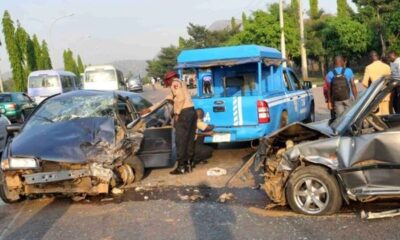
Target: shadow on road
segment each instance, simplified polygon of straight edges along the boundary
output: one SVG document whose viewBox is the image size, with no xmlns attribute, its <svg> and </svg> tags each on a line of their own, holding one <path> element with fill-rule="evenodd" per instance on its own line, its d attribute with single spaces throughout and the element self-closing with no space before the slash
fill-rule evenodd
<svg viewBox="0 0 400 240">
<path fill-rule="evenodd" d="M 53 225 L 66 213 L 70 206 L 70 199 L 54 199 L 40 210 L 23 224 L 17 228 L 13 230 L 10 234 L 5 237 L 5 239 L 15 240 L 16 239 L 43 239 L 46 234 L 50 229 L 54 229 Z M 40 223 L 40 227 L 38 227 L 38 223 Z"/>
</svg>

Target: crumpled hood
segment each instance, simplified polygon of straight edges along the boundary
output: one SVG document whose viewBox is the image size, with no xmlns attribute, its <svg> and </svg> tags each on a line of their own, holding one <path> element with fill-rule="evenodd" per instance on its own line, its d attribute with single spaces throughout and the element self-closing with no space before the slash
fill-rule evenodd
<svg viewBox="0 0 400 240">
<path fill-rule="evenodd" d="M 93 117 L 89 118 L 85 118 L 46 124 L 34 129 L 23 129 L 18 136 L 14 138 L 10 146 L 10 156 L 17 156 L 36 157 L 40 159 L 51 161 L 71 163 L 85 163 L 96 158 L 103 159 L 104 157 L 111 158 L 109 151 L 115 144 L 115 139 L 114 120 L 110 117 Z"/>
</svg>

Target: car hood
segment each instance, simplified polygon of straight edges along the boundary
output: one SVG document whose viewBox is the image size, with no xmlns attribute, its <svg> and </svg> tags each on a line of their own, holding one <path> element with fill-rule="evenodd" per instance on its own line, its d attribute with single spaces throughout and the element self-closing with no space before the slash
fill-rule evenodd
<svg viewBox="0 0 400 240">
<path fill-rule="evenodd" d="M 10 156 L 19 157 L 35 157 L 42 160 L 71 163 L 85 163 L 90 161 L 105 162 L 110 162 L 113 158 L 112 150 L 115 143 L 114 119 L 110 117 L 91 117 L 47 124 L 42 125 L 38 128 L 23 129 L 21 133 L 12 140 L 10 147 Z"/>
</svg>

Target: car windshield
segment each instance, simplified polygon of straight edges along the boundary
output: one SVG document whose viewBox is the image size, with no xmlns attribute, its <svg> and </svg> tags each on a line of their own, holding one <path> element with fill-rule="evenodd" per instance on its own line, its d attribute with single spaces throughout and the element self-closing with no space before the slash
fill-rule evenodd
<svg viewBox="0 0 400 240">
<path fill-rule="evenodd" d="M 0 94 L 0 102 L 11 102 L 12 100 L 12 98 L 10 94 Z"/>
<path fill-rule="evenodd" d="M 102 69 L 98 69 L 96 70 L 90 71 L 86 71 L 85 80 L 85 82 L 98 82 L 111 81 L 115 81 L 117 80 L 116 71 L 111 69 L 109 70 Z"/>
<path fill-rule="evenodd" d="M 44 75 L 42 76 L 33 76 L 29 77 L 29 88 L 42 88 L 59 87 L 60 85 L 59 77 L 58 76 Z"/>
<path fill-rule="evenodd" d="M 41 125 L 54 123 L 57 122 L 68 121 L 74 119 L 80 118 L 97 117 L 103 117 L 107 116 L 114 117 L 115 115 L 113 110 L 114 108 L 114 98 L 112 94 L 108 95 L 80 96 L 57 98 L 50 99 L 43 104 L 30 118 L 26 124 L 24 128 L 27 129 L 36 127 L 40 127 Z"/>
<path fill-rule="evenodd" d="M 381 85 L 383 81 L 374 81 L 369 88 L 364 91 L 360 93 L 358 97 L 345 112 L 334 120 L 330 125 L 330 126 L 334 131 L 338 132 L 342 132 L 343 128 L 345 128 L 356 116 L 362 108 L 367 102 L 368 101 L 372 101 L 371 96 L 380 83 Z"/>
</svg>

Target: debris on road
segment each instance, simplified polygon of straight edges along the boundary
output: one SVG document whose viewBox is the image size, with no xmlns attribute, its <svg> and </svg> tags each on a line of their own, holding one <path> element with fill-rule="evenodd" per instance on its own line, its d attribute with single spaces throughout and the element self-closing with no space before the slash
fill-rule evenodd
<svg viewBox="0 0 400 240">
<path fill-rule="evenodd" d="M 195 194 L 188 196 L 190 195 L 184 195 L 178 194 L 178 198 L 179 196 L 180 200 L 184 201 L 188 201 L 189 200 L 193 202 L 195 202 L 196 201 L 204 198 L 204 196 L 199 194 Z"/>
<path fill-rule="evenodd" d="M 217 167 L 212 168 L 208 169 L 207 174 L 207 176 L 211 176 L 214 177 L 226 175 L 227 173 L 226 169 L 221 168 Z"/>
<path fill-rule="evenodd" d="M 123 194 L 124 191 L 122 189 L 114 187 L 112 190 L 112 194 L 117 195 Z"/>
<path fill-rule="evenodd" d="M 73 196 L 72 199 L 74 202 L 78 202 L 84 200 L 86 197 L 86 195 L 75 195 L 77 196 Z"/>
<path fill-rule="evenodd" d="M 226 203 L 225 202 L 233 199 L 234 195 L 231 193 L 223 193 L 223 194 L 219 196 L 218 201 L 218 202 L 222 203 Z"/>
<path fill-rule="evenodd" d="M 113 198 L 104 198 L 99 201 L 103 202 L 112 201 L 115 199 Z"/>
<path fill-rule="evenodd" d="M 148 200 L 150 198 L 148 196 L 144 196 L 144 200 Z"/>
<path fill-rule="evenodd" d="M 393 210 L 386 211 L 380 212 L 365 212 L 364 209 L 361 213 L 361 218 L 364 219 L 369 219 L 367 220 L 374 219 L 386 218 L 400 216 L 400 209 L 395 209 Z"/>
</svg>

